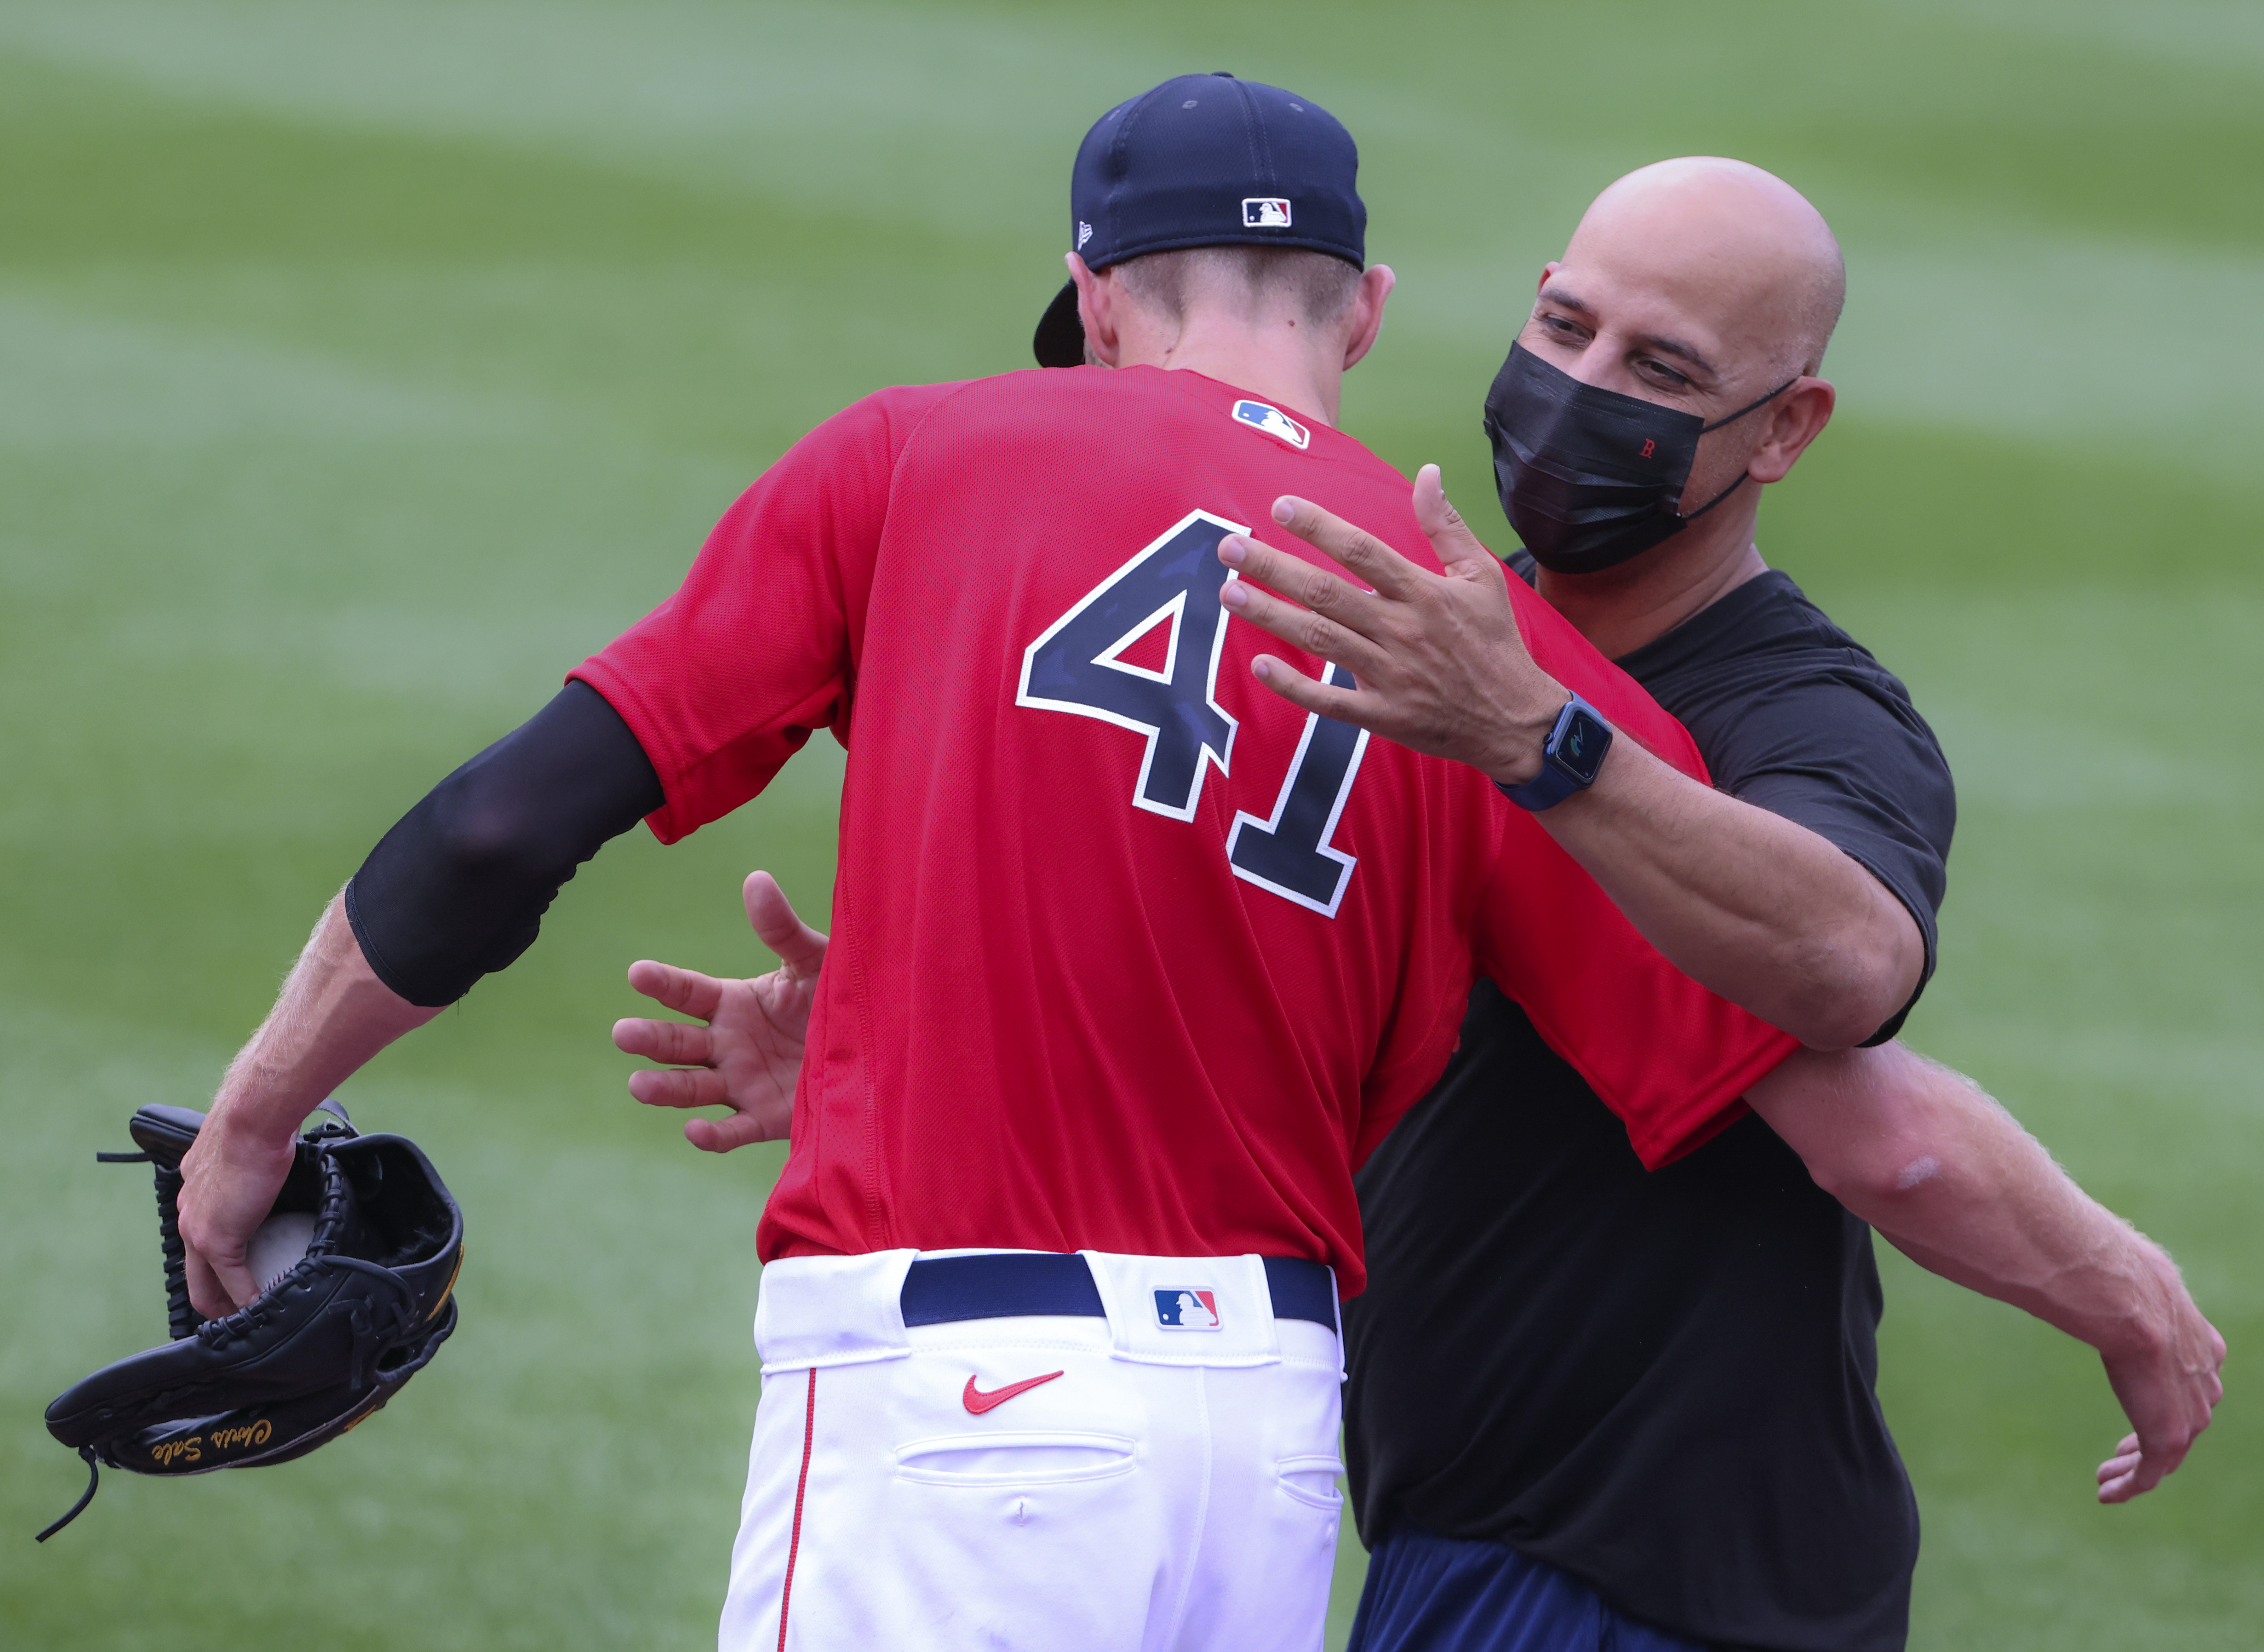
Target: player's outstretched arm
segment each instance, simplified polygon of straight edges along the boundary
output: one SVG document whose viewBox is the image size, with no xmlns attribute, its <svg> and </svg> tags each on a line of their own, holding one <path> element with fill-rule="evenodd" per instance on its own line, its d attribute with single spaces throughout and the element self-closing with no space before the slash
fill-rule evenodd
<svg viewBox="0 0 2264 1652">
<path fill-rule="evenodd" d="M 224 1315 L 258 1294 L 244 1263 L 244 1247 L 287 1175 L 296 1129 L 320 1101 L 394 1039 L 432 1019 L 483 974 L 505 967 L 534 940 L 544 912 L 577 866 L 664 801 L 657 775 L 627 725 L 597 691 L 574 680 L 528 722 L 443 780 L 385 836 L 317 927 L 268 1017 L 230 1066 L 196 1144 L 184 1160 L 180 1212 L 192 1304 L 206 1316 Z"/>
<path fill-rule="evenodd" d="M 639 1070 L 628 1080 L 631 1095 L 644 1104 L 687 1109 L 722 1104 L 731 1110 L 731 1117 L 687 1120 L 684 1134 L 696 1147 L 716 1153 L 787 1136 L 809 1020 L 829 937 L 802 921 L 770 873 L 758 870 L 746 878 L 742 895 L 756 935 L 782 960 L 778 970 L 751 979 L 720 979 L 648 960 L 632 964 L 628 978 L 636 991 L 704 1024 L 639 1018 L 623 1018 L 613 1027 L 613 1042 L 625 1052 L 673 1065 L 666 1070 Z"/>
<path fill-rule="evenodd" d="M 341 1083 L 393 1040 L 432 1019 L 440 1009 L 411 1004 L 388 987 L 370 968 L 349 923 L 342 895 L 330 903 L 287 979 L 270 1015 L 230 1064 L 203 1128 L 180 1165 L 185 1180 L 178 1204 L 192 1303 L 207 1318 L 225 1316 L 259 1293 L 246 1263 L 245 1248 L 254 1230 L 268 1214 L 292 1162 L 294 1139 L 305 1117 Z"/>
<path fill-rule="evenodd" d="M 2114 1391 L 2134 1429 L 2098 1471 L 2100 1501 L 2120 1503 L 2152 1488 L 2181 1464 L 2221 1398 L 2224 1341 L 2197 1308 L 2167 1253 L 2084 1193 L 2008 1112 L 1964 1076 L 1892 1043 L 1869 1050 L 1796 1053 L 1753 1088 L 1749 1102 L 1801 1156 L 1818 1184 L 1923 1266 L 1969 1288 L 2021 1307 L 2097 1349 Z"/>
<path fill-rule="evenodd" d="M 1843 1049 L 1871 1036 L 1911 1000 L 1925 964 L 1924 940 L 1907 910 L 1875 877 L 1818 833 L 1702 785 L 1625 739 L 1614 743 L 1593 786 L 1539 817 L 1655 948 L 1695 980 L 1817 1049 Z M 1222 591 L 1225 606 L 1292 645 L 1336 662 L 1353 673 L 1355 689 L 1320 683 L 1274 656 L 1258 656 L 1252 670 L 1284 699 L 1426 753 L 1473 765 L 1506 786 L 1531 780 L 1567 690 L 1537 666 L 1520 638 L 1504 570 L 1445 499 L 1436 466 L 1424 466 L 1414 486 L 1414 510 L 1445 571 L 1434 575 L 1371 535 L 1301 499 L 1277 501 L 1275 519 L 1373 589 L 1237 535 L 1221 541 L 1219 559 L 1244 576 Z"/>
</svg>

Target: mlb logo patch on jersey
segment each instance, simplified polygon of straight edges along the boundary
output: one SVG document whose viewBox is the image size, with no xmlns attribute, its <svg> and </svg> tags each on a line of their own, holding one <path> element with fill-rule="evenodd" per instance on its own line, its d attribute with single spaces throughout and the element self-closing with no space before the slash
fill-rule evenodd
<svg viewBox="0 0 2264 1652">
<path fill-rule="evenodd" d="M 1292 222 L 1292 205 L 1290 200 L 1275 198 L 1244 198 L 1242 202 L 1244 227 L 1289 228 Z"/>
<path fill-rule="evenodd" d="M 1158 1289 L 1153 1292 L 1158 1324 L 1167 1329 L 1192 1331 L 1216 1331 L 1222 1328 L 1214 1291 L 1189 1288 Z"/>
<path fill-rule="evenodd" d="M 1310 434 L 1306 427 L 1270 404 L 1247 399 L 1236 401 L 1230 411 L 1233 418 L 1279 439 L 1301 450 L 1307 449 Z"/>
</svg>

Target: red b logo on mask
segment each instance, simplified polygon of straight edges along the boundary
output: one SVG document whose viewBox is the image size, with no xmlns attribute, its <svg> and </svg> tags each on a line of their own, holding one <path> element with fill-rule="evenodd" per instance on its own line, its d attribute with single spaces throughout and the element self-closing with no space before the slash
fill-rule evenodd
<svg viewBox="0 0 2264 1652">
<path fill-rule="evenodd" d="M 1639 456 L 1646 458 L 1652 456 L 1655 451 L 1656 443 L 1654 439 L 1645 439 L 1640 452 Z"/>
</svg>

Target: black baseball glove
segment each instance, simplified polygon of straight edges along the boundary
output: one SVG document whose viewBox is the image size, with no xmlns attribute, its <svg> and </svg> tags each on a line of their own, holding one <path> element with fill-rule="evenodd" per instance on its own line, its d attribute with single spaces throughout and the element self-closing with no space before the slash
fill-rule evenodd
<svg viewBox="0 0 2264 1652">
<path fill-rule="evenodd" d="M 427 1363 L 457 1323 L 452 1288 L 462 1257 L 461 1213 L 427 1159 L 411 1142 L 394 1135 L 358 1135 L 336 1103 L 323 1103 L 336 1120 L 302 1136 L 269 1222 L 285 1231 L 312 1224 L 305 1252 L 247 1306 L 222 1319 L 203 1320 L 190 1303 L 178 1214 L 181 1161 L 205 1119 L 200 1112 L 155 1104 L 139 1109 L 129 1127 L 141 1153 L 98 1155 L 106 1162 L 151 1162 L 155 1174 L 172 1342 L 104 1366 L 55 1399 L 45 1414 L 52 1435 L 87 1460 L 91 1482 L 76 1506 L 38 1537 L 43 1542 L 83 1511 L 98 1486 L 98 1463 L 147 1474 L 183 1475 L 287 1460 L 304 1454 L 359 1423 Z"/>
</svg>

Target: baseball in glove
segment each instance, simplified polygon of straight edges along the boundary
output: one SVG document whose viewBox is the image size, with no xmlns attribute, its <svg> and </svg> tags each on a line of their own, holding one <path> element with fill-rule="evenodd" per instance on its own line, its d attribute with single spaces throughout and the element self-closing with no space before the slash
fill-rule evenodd
<svg viewBox="0 0 2264 1652">
<path fill-rule="evenodd" d="M 345 1432 L 381 1406 L 427 1363 L 457 1324 L 453 1287 L 462 1255 L 462 1220 L 458 1207 L 424 1154 L 398 1135 L 359 1135 L 334 1101 L 324 1103 L 330 1119 L 299 1139 L 292 1168 L 253 1246 L 253 1266 L 265 1288 L 256 1299 L 228 1317 L 204 1321 L 190 1303 L 178 1213 L 181 1161 L 204 1122 L 202 1113 L 157 1104 L 139 1109 L 129 1126 L 140 1153 L 98 1154 L 105 1162 L 149 1162 L 154 1168 L 171 1337 L 171 1343 L 110 1364 L 76 1384 L 47 1408 L 49 1431 L 87 1461 L 91 1481 L 76 1505 L 38 1537 L 44 1542 L 83 1511 L 98 1488 L 100 1466 L 171 1477 L 293 1459 Z M 270 1280 L 260 1267 L 262 1248 L 288 1263 Z"/>
</svg>

